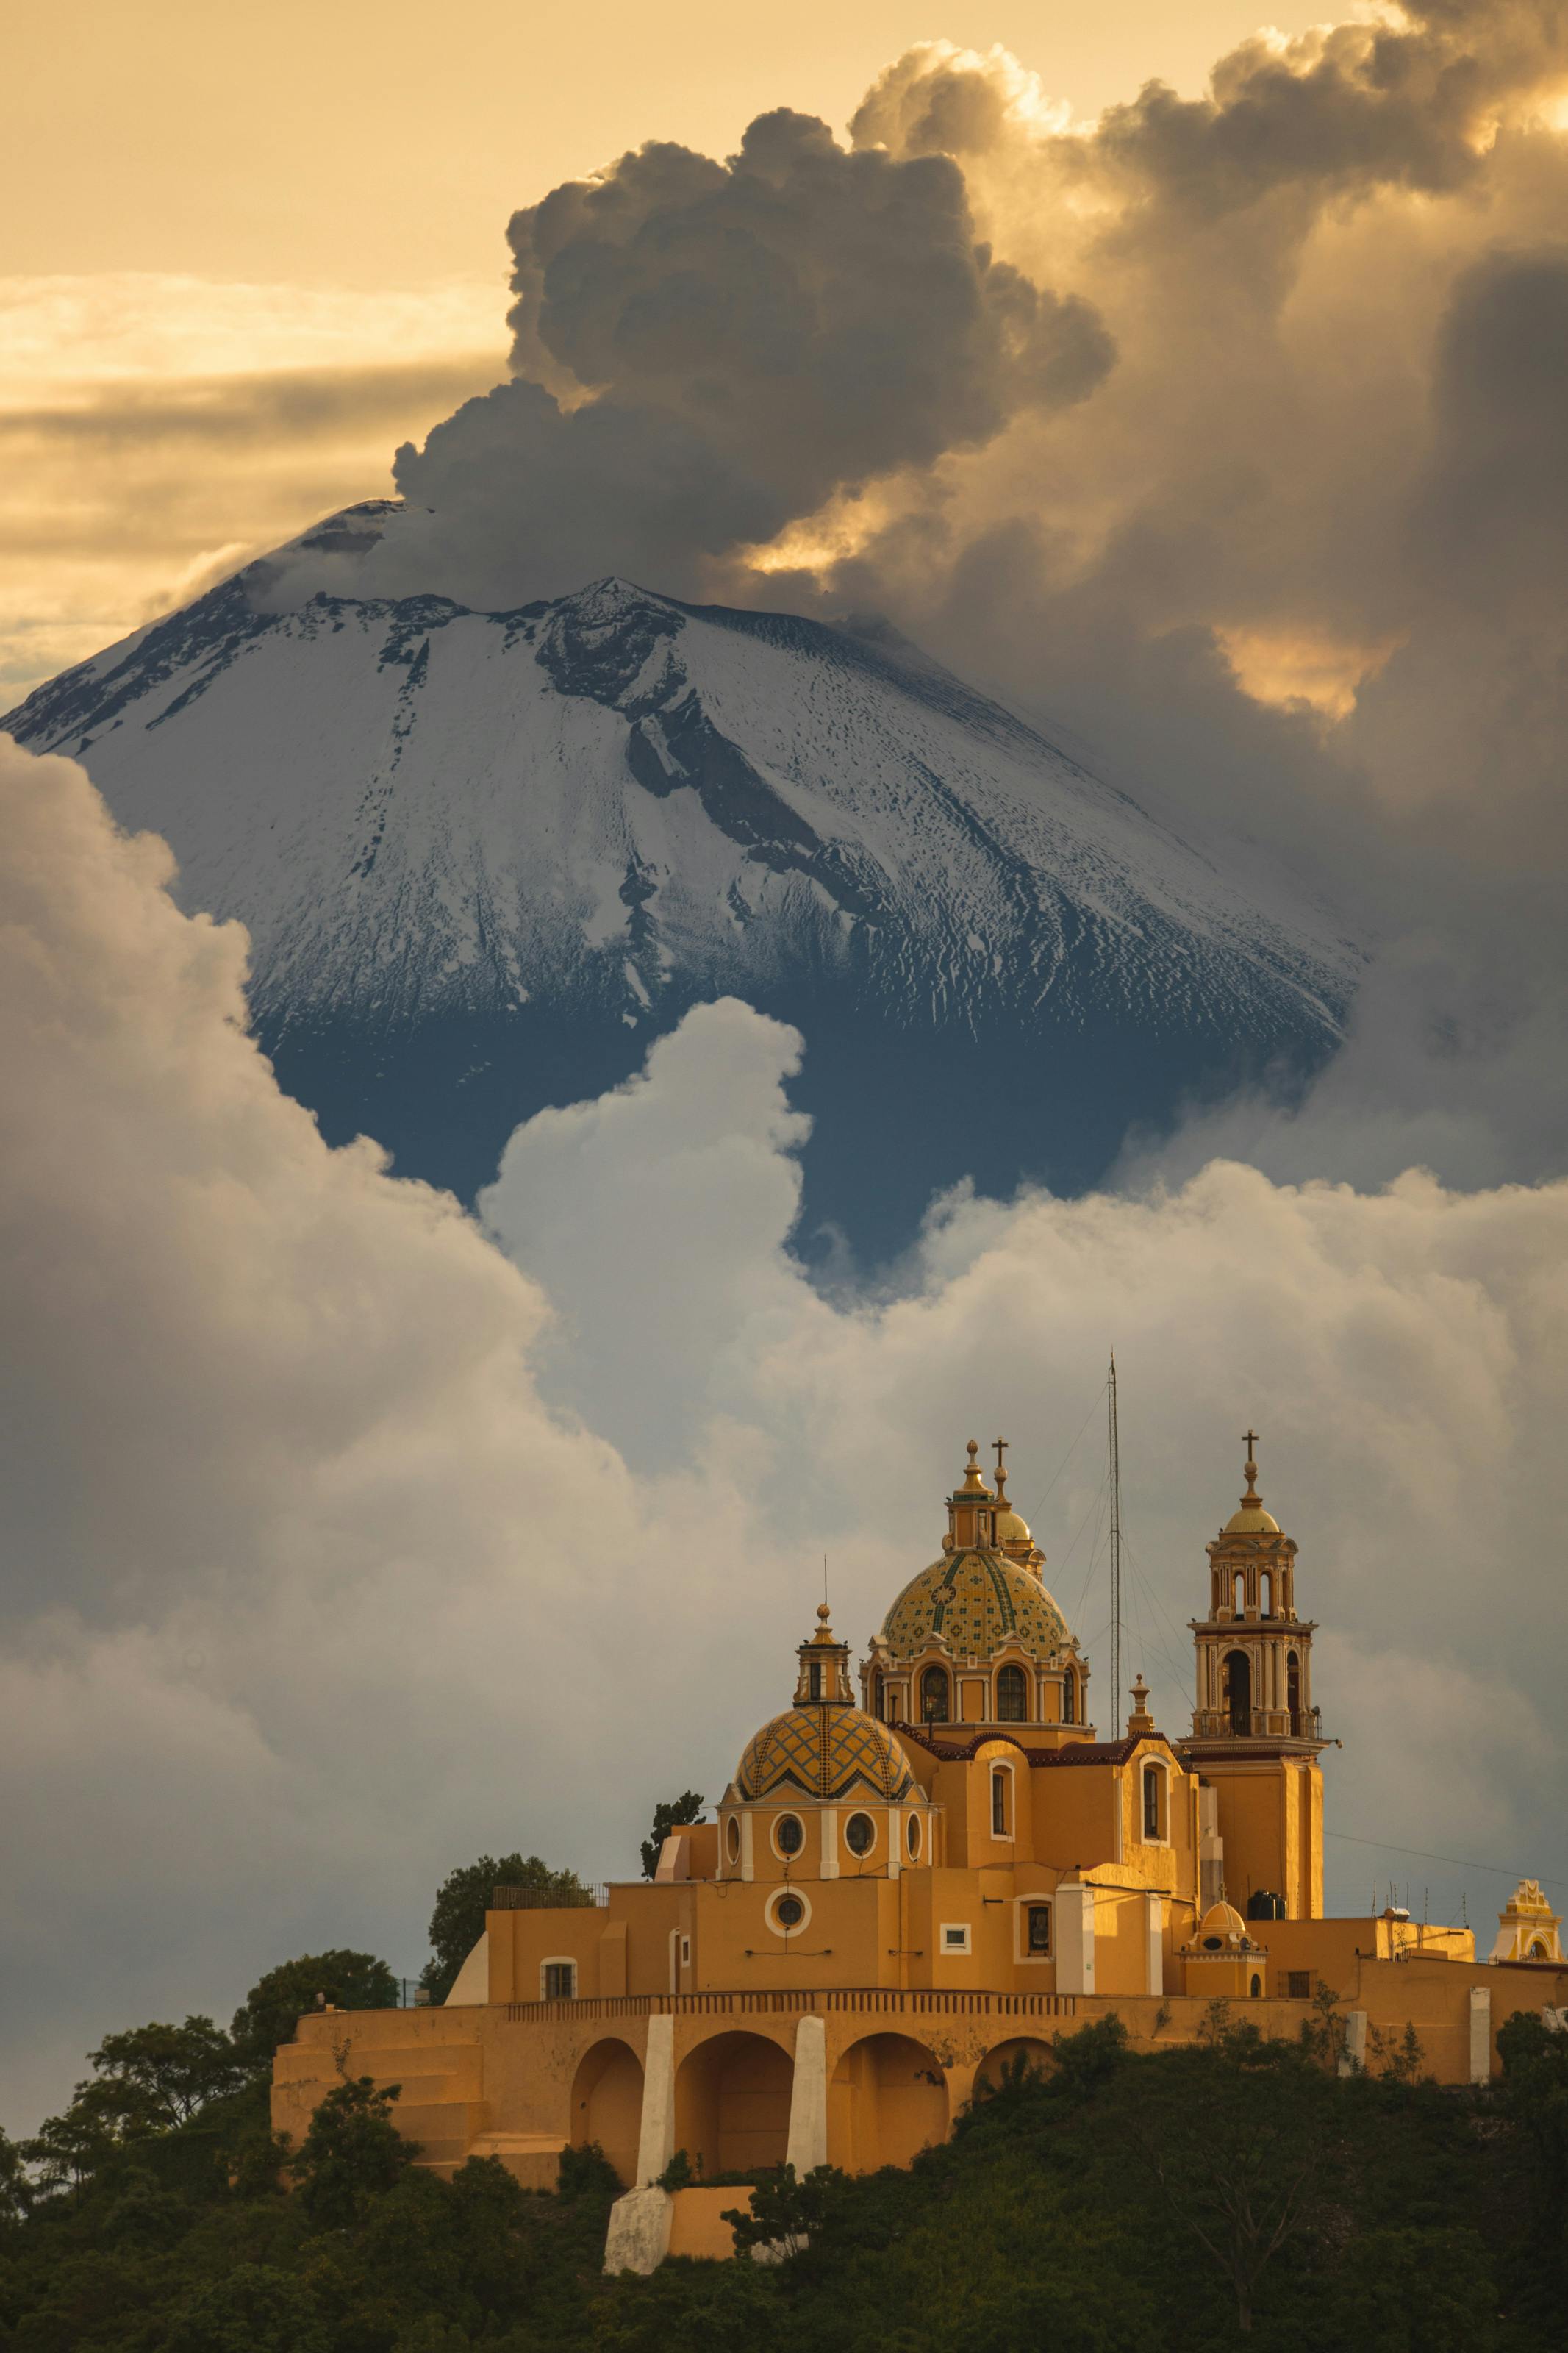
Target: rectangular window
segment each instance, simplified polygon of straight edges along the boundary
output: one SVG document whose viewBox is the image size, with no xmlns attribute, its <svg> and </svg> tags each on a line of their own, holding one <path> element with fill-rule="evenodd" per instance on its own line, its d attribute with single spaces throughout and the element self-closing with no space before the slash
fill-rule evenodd
<svg viewBox="0 0 1568 2353">
<path fill-rule="evenodd" d="M 968 1954 L 971 1949 L 971 1931 L 968 1924 L 944 1924 L 941 1930 L 942 1949 L 944 1954 Z"/>
<path fill-rule="evenodd" d="M 1047 1904 L 1028 1906 L 1026 1935 L 1028 1954 L 1035 1957 L 1048 1957 L 1051 1950 L 1051 1908 Z"/>
<path fill-rule="evenodd" d="M 809 1694 L 812 1700 L 820 1700 L 823 1696 L 822 1675 L 822 1667 L 820 1662 L 810 1662 L 809 1666 Z"/>
<path fill-rule="evenodd" d="M 680 1944 L 680 1959 L 683 1967 L 689 1966 L 691 1957 L 690 1938 L 683 1936 Z"/>
<path fill-rule="evenodd" d="M 550 1962 L 543 1965 L 542 1998 L 547 2000 L 574 1999 L 575 1993 L 576 1964 L 570 1960 Z"/>
<path fill-rule="evenodd" d="M 1288 1999 L 1307 2000 L 1311 1998 L 1311 1973 L 1308 1971 L 1289 1971 L 1285 1977 L 1285 1988 Z"/>
<path fill-rule="evenodd" d="M 1001 1769 L 992 1772 L 992 1830 L 994 1837 L 1005 1838 L 1009 1834 L 1008 1814 L 1009 1774 Z"/>
</svg>

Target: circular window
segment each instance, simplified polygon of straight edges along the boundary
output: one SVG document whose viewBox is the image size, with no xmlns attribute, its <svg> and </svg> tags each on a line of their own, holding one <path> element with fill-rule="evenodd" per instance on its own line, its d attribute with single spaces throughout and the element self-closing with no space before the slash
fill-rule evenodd
<svg viewBox="0 0 1568 2353">
<path fill-rule="evenodd" d="M 805 1842 L 804 1827 L 798 1817 L 787 1814 L 779 1817 L 776 1821 L 773 1833 L 775 1848 L 782 1855 L 792 1856 L 801 1852 Z"/>
<path fill-rule="evenodd" d="M 731 1815 L 726 1827 L 726 1848 L 728 1859 L 731 1864 L 738 1862 L 741 1850 L 741 1831 L 739 1820 L 736 1817 Z"/>
<path fill-rule="evenodd" d="M 918 1816 L 911 1813 L 908 1819 L 907 1829 L 907 1842 L 909 1854 L 912 1858 L 918 1857 L 921 1851 L 921 1827 Z"/>
<path fill-rule="evenodd" d="M 870 1851 L 875 1841 L 875 1826 L 870 1817 L 862 1811 L 850 1815 L 845 1830 L 846 1843 L 853 1854 L 862 1857 Z"/>
<path fill-rule="evenodd" d="M 800 1932 L 809 1924 L 812 1907 L 808 1897 L 803 1893 L 789 1887 L 773 1890 L 766 1903 L 763 1915 L 766 1926 L 776 1936 L 786 1938 Z"/>
</svg>

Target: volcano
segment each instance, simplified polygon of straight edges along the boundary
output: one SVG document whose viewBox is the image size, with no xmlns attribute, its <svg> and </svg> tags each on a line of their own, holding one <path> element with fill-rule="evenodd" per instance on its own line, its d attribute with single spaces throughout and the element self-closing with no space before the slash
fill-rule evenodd
<svg viewBox="0 0 1568 2353">
<path fill-rule="evenodd" d="M 931 1194 L 963 1178 L 1000 1194 L 1028 1179 L 1076 1193 L 1102 1176 L 1130 1128 L 1160 1129 L 1184 1103 L 1271 1070 L 1305 1074 L 1334 1050 L 1360 965 L 1332 918 L 1280 878 L 1218 861 L 888 629 L 687 604 L 614 577 L 510 612 L 474 611 L 441 596 L 370 597 L 326 591 L 273 610 L 283 558 L 347 555 L 377 541 L 397 511 L 377 501 L 348 512 L 37 691 L 3 723 L 25 745 L 79 757 L 123 827 L 163 834 L 178 858 L 180 902 L 249 928 L 254 1026 L 284 1085 L 315 1112 L 329 1140 L 373 1134 L 399 1168 L 474 1197 L 519 1119 L 620 1083 L 694 1002 L 730 993 L 800 1027 L 808 1050 L 794 1100 L 812 1115 L 802 1246 L 837 1229 L 862 1257 L 883 1260 L 909 1240 Z"/>
</svg>

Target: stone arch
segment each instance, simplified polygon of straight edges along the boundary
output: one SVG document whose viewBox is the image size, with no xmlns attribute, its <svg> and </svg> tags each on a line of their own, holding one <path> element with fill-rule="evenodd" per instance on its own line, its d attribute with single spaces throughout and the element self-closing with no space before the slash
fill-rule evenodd
<svg viewBox="0 0 1568 2353">
<path fill-rule="evenodd" d="M 829 2147 L 835 2161 L 853 2172 L 868 2172 L 883 2166 L 908 2167 L 921 2150 L 946 2139 L 950 2106 L 945 2075 L 935 2055 L 924 2045 L 904 2035 L 883 2033 L 865 2037 L 850 2045 L 840 2057 L 829 2088 Z"/>
<path fill-rule="evenodd" d="M 575 2147 L 596 2142 L 615 2168 L 624 2187 L 635 2187 L 643 2103 L 644 2070 L 636 2053 L 626 2042 L 611 2037 L 592 2044 L 576 2068 L 571 2097 L 571 2140 Z"/>
<path fill-rule="evenodd" d="M 794 2070 L 791 2055 L 773 2040 L 742 2030 L 710 2037 L 689 2052 L 678 2071 L 675 2090 L 674 2141 L 704 2173 L 761 2170 L 781 2165 L 786 2157 Z"/>
<path fill-rule="evenodd" d="M 975 2075 L 975 2094 L 978 2097 L 1000 2088 L 1006 2072 L 1016 2067 L 1021 2060 L 1030 2073 L 1045 2075 L 1050 2073 L 1055 2063 L 1054 2054 L 1048 2043 L 1034 2037 L 1014 2037 L 1004 2042 L 987 2053 Z"/>
</svg>

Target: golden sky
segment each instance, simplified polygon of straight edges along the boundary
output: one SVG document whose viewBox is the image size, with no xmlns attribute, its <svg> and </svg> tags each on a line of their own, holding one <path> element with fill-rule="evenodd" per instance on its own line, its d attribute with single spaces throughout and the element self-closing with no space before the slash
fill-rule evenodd
<svg viewBox="0 0 1568 2353">
<path fill-rule="evenodd" d="M 786 13 L 696 0 L 673 12 L 632 0 L 592 0 L 548 9 L 505 1 L 271 0 L 265 8 L 214 7 L 209 0 L 62 0 L 15 14 L 6 37 L 7 129 L 0 161 L 0 272 L 28 274 L 139 270 L 373 289 L 500 273 L 510 210 L 652 136 L 724 153 L 755 111 L 784 104 L 841 124 L 878 71 L 909 46 L 938 37 L 983 50 L 998 42 L 1026 60 L 1053 96 L 1090 115 L 1156 75 L 1195 93 L 1215 58 L 1269 15 L 1259 0 L 944 0 L 937 12 L 901 0 L 796 0 Z M 1287 30 L 1313 20 L 1310 7 L 1291 7 Z"/>
</svg>

